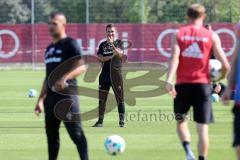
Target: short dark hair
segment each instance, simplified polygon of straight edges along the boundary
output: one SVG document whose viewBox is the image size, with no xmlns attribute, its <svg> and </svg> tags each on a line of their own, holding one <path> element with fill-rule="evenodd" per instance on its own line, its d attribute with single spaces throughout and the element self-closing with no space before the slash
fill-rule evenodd
<svg viewBox="0 0 240 160">
<path fill-rule="evenodd" d="M 114 24 L 110 23 L 111 24 L 107 24 L 106 28 L 106 32 L 108 27 L 109 28 L 115 27 L 116 29 L 116 26 Z"/>
<path fill-rule="evenodd" d="M 187 15 L 189 18 L 194 20 L 200 17 L 205 14 L 206 9 L 205 8 L 203 5 L 199 4 L 193 4 L 188 8 L 187 13 Z"/>
<path fill-rule="evenodd" d="M 57 16 L 62 16 L 66 17 L 64 13 L 63 12 L 55 11 L 51 13 L 49 17 L 52 18 L 56 17 Z"/>
</svg>

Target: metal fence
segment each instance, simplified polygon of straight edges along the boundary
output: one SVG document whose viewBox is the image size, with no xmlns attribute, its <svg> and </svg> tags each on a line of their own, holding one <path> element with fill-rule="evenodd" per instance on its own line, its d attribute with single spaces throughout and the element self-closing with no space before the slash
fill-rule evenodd
<svg viewBox="0 0 240 160">
<path fill-rule="evenodd" d="M 51 11 L 61 11 L 66 14 L 70 23 L 145 23 L 177 22 L 181 23 L 186 21 L 185 15 L 186 9 L 189 4 L 199 2 L 203 3 L 207 7 L 208 21 L 211 22 L 234 22 L 238 21 L 240 14 L 239 10 L 240 6 L 240 0 L 166 0 L 0 0 L 1 14 L 0 23 L 14 24 L 19 23 L 43 23 L 47 21 L 47 17 Z"/>
<path fill-rule="evenodd" d="M 42 63 L 44 58 L 43 53 L 45 48 L 51 40 L 48 34 L 47 26 L 48 16 L 52 11 L 60 11 L 66 14 L 69 23 L 67 30 L 69 35 L 77 39 L 83 50 L 83 54 L 92 55 L 96 53 L 98 45 L 104 38 L 104 28 L 106 23 L 116 23 L 118 27 L 119 38 L 133 42 L 133 47 L 128 51 L 129 55 L 129 60 L 141 62 L 145 60 L 152 61 L 165 62 L 170 55 L 170 38 L 172 34 L 181 24 L 186 22 L 186 9 L 190 4 L 198 2 L 203 3 L 207 9 L 207 18 L 206 22 L 212 23 L 214 29 L 221 37 L 224 50 L 228 56 L 231 56 L 234 47 L 236 43 L 236 38 L 234 34 L 234 28 L 235 24 L 240 18 L 240 0 L 149 0 L 0 0 L 0 57 L 0 63 L 28 63 L 33 64 L 38 63 Z"/>
</svg>

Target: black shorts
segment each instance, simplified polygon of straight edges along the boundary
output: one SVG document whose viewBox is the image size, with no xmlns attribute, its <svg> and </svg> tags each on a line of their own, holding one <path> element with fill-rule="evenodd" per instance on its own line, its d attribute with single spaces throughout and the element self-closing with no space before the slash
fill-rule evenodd
<svg viewBox="0 0 240 160">
<path fill-rule="evenodd" d="M 234 116 L 233 127 L 233 133 L 234 131 L 233 136 L 234 136 L 233 139 L 233 147 L 240 146 L 240 106 L 236 106 L 236 105 L 234 106 L 232 111 Z"/>
<path fill-rule="evenodd" d="M 182 121 L 186 119 L 191 106 L 193 107 L 193 117 L 194 121 L 198 123 L 207 124 L 213 122 L 213 115 L 211 97 L 212 88 L 210 84 L 200 84 L 194 83 L 196 84 L 185 83 L 187 84 L 177 84 L 175 87 L 177 94 L 176 98 L 174 100 L 174 107 L 175 119 L 178 121 Z"/>
<path fill-rule="evenodd" d="M 100 94 L 104 94 L 106 93 L 101 91 L 105 91 L 109 92 L 111 86 L 112 88 L 114 93 L 118 104 L 120 103 L 124 103 L 124 96 L 123 81 L 121 72 L 116 71 L 111 74 L 109 73 L 103 72 L 100 74 L 99 81 L 99 99 L 106 101 L 107 96 L 106 98 L 104 95 L 100 95 Z M 104 98 L 101 98 L 102 97 Z"/>
</svg>

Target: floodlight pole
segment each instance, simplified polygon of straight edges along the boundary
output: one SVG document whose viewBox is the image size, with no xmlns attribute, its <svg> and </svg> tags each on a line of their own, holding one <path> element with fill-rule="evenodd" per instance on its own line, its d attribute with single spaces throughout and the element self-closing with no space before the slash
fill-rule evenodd
<svg viewBox="0 0 240 160">
<path fill-rule="evenodd" d="M 34 25 L 35 21 L 35 5 L 34 0 L 31 0 L 31 22 L 32 34 L 32 38 L 31 36 L 32 40 L 31 43 L 32 41 L 32 68 L 34 71 L 35 65 L 34 63 L 35 59 L 35 29 Z"/>
<path fill-rule="evenodd" d="M 143 45 L 144 43 L 144 24 L 146 23 L 145 18 L 145 0 L 141 0 L 141 33 L 142 31 L 141 36 L 142 34 L 141 39 L 142 46 L 145 46 Z M 143 63 L 144 59 L 144 51 L 139 52 L 142 54 L 140 56 L 141 60 L 140 65 Z"/>
<path fill-rule="evenodd" d="M 145 11 L 145 5 L 144 4 L 145 0 L 141 0 L 141 23 L 144 24 L 145 22 L 145 17 L 144 19 L 145 15 L 144 17 Z"/>
<path fill-rule="evenodd" d="M 86 6 L 86 24 L 89 24 L 89 0 L 85 0 Z"/>
<path fill-rule="evenodd" d="M 34 20 L 35 16 L 35 14 L 34 16 L 35 12 L 34 0 L 31 0 L 31 23 L 33 26 L 35 19 Z"/>
</svg>

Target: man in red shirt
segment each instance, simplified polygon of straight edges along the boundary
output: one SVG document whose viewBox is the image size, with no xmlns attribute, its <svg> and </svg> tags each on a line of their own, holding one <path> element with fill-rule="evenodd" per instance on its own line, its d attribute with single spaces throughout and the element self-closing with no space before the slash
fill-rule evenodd
<svg viewBox="0 0 240 160">
<path fill-rule="evenodd" d="M 225 55 L 222 49 L 220 39 L 215 33 L 208 30 L 203 26 L 203 22 L 206 16 L 204 6 L 199 4 L 193 4 L 188 8 L 187 13 L 189 24 L 179 29 L 179 31 L 173 36 L 172 43 L 172 56 L 169 64 L 169 68 L 167 78 L 166 88 L 170 94 L 174 97 L 174 107 L 175 117 L 177 121 L 177 132 L 185 151 L 187 160 L 194 160 L 195 158 L 190 146 L 190 134 L 187 122 L 187 115 L 192 105 L 194 120 L 197 124 L 197 131 L 199 139 L 198 144 L 198 148 L 199 160 L 206 160 L 208 153 L 209 140 L 208 133 L 208 124 L 213 122 L 213 118 L 211 98 L 211 89 L 209 70 L 209 61 L 211 54 L 211 50 L 213 50 L 215 57 L 222 63 L 223 69 L 223 77 L 225 77 L 230 67 Z M 176 72 L 176 83 L 175 88 L 172 84 Z"/>
</svg>

